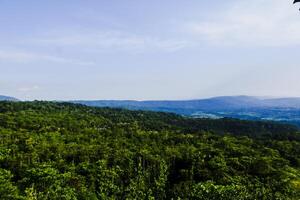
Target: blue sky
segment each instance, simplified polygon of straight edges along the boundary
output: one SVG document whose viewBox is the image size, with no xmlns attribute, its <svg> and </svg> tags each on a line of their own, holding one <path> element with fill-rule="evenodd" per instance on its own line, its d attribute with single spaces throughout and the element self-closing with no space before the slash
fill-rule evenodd
<svg viewBox="0 0 300 200">
<path fill-rule="evenodd" d="M 28 100 L 38 99 L 51 100 L 84 99 L 192 99 L 224 95 L 287 96 L 300 96 L 299 76 L 300 72 L 299 60 L 300 44 L 300 14 L 297 6 L 286 0 L 217 0 L 213 1 L 195 0 L 184 1 L 178 0 L 52 0 L 39 1 L 35 0 L 0 0 L 0 94 L 9 95 Z"/>
</svg>

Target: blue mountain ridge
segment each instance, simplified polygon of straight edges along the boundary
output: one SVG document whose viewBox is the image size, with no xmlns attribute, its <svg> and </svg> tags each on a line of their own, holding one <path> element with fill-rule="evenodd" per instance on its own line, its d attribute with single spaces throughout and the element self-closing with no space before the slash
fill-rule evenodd
<svg viewBox="0 0 300 200">
<path fill-rule="evenodd" d="M 162 101 L 145 101 L 123 100 L 107 100 L 85 101 L 70 101 L 73 102 L 89 106 L 102 107 L 125 108 L 135 110 L 147 110 L 154 111 L 171 112 L 192 117 L 205 118 L 221 118 L 226 117 L 250 120 L 270 120 L 290 123 L 295 124 L 300 126 L 300 98 L 266 98 L 247 96 L 223 96 L 219 97 L 215 97 L 206 99 L 192 100 Z"/>
<path fill-rule="evenodd" d="M 16 98 L 8 96 L 0 95 L 0 101 L 20 101 Z"/>
<path fill-rule="evenodd" d="M 267 98 L 247 96 L 222 96 L 205 99 L 187 100 L 170 100 L 148 101 L 122 100 L 72 100 L 67 102 L 96 107 L 100 107 L 123 108 L 133 110 L 143 110 L 165 112 L 170 112 L 190 117 L 199 118 L 233 118 L 249 120 L 268 120 L 294 124 L 300 126 L 300 98 L 290 97 L 292 98 Z M 17 98 L 0 95 L 0 101 L 19 101 Z"/>
<path fill-rule="evenodd" d="M 209 111 L 222 110 L 234 110 L 238 109 L 261 108 L 300 108 L 300 98 L 283 98 L 265 99 L 256 97 L 246 96 L 224 96 L 222 97 L 216 97 L 207 99 L 191 100 L 160 101 L 145 101 L 123 100 L 107 100 L 85 101 L 71 101 L 74 103 L 78 103 L 87 105 L 91 106 L 102 107 L 114 107 L 144 109 L 171 109 L 194 110 L 205 110 Z"/>
</svg>

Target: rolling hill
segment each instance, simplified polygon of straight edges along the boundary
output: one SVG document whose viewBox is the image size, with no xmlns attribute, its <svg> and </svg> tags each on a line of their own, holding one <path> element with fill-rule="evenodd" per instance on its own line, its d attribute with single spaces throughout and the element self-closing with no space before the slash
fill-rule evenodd
<svg viewBox="0 0 300 200">
<path fill-rule="evenodd" d="M 247 96 L 226 96 L 222 97 L 217 97 L 206 99 L 195 100 L 173 101 L 133 101 L 127 100 L 123 101 L 111 100 L 87 101 L 73 101 L 71 102 L 83 104 L 91 106 L 102 107 L 117 107 L 137 109 L 163 110 L 172 110 L 184 113 L 190 113 L 194 111 L 204 110 L 208 111 L 229 110 L 234 110 L 256 108 L 293 108 L 297 109 L 300 108 L 300 98 L 286 98 L 268 99 L 264 99 L 255 97 Z"/>
<path fill-rule="evenodd" d="M 182 115 L 190 116 L 198 118 L 221 118 L 225 117 L 242 119 L 253 120 L 271 120 L 285 122 L 300 125 L 300 98 L 262 98 L 247 96 L 224 96 L 222 97 L 217 97 L 206 99 L 178 101 L 112 101 L 108 100 L 92 101 L 73 101 L 71 102 L 98 107 L 106 107 L 123 108 L 135 110 L 147 110 L 156 111 L 171 112 Z"/>
<path fill-rule="evenodd" d="M 0 101 L 20 101 L 16 98 L 8 96 L 0 95 Z"/>
</svg>

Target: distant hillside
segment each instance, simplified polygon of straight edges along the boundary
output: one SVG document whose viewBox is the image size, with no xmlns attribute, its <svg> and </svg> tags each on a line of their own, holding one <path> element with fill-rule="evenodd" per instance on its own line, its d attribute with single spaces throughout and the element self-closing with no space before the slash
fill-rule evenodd
<svg viewBox="0 0 300 200">
<path fill-rule="evenodd" d="M 19 101 L 19 100 L 13 97 L 8 96 L 0 95 L 0 101 Z"/>
<path fill-rule="evenodd" d="M 133 110 L 148 110 L 155 111 L 172 112 L 178 114 L 202 118 L 221 118 L 226 117 L 251 120 L 270 120 L 286 122 L 298 125 L 300 126 L 300 98 L 260 98 L 248 96 L 225 96 L 221 97 L 217 97 L 206 99 L 178 101 L 113 101 L 108 100 L 90 101 L 73 101 L 71 102 L 90 106 L 99 107 L 125 108 Z"/>
<path fill-rule="evenodd" d="M 272 107 L 281 108 L 300 108 L 300 98 L 289 98 L 267 99 L 262 99 L 254 97 L 248 96 L 225 96 L 223 97 L 217 97 L 206 99 L 195 100 L 175 101 L 122 101 L 110 100 L 88 101 L 73 101 L 73 102 L 82 104 L 90 106 L 103 107 L 116 107 L 138 109 L 160 110 L 173 111 L 182 114 L 193 113 L 194 111 L 203 110 L 209 111 L 226 110 L 248 109 L 251 108 L 268 108 Z"/>
</svg>

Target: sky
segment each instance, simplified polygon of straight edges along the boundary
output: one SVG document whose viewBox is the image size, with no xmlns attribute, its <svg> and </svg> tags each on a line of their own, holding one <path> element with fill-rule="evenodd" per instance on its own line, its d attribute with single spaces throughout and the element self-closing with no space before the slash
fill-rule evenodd
<svg viewBox="0 0 300 200">
<path fill-rule="evenodd" d="M 212 1 L 200 0 L 83 0 L 0 0 L 0 94 L 12 96 L 25 100 L 118 99 L 153 100 L 162 100 L 193 99 L 229 95 L 274 96 L 300 96 L 300 86 L 299 82 L 300 72 L 300 18 L 299 5 L 293 5 L 291 0 L 216 0 Z"/>
</svg>

